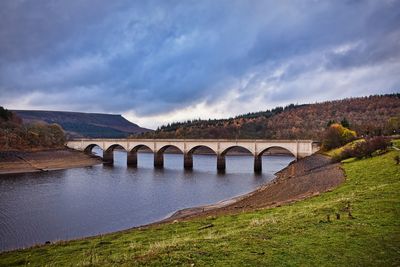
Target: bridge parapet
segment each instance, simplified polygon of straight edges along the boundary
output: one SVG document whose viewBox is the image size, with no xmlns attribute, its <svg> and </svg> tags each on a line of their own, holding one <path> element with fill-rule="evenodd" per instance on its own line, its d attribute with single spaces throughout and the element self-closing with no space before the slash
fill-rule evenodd
<svg viewBox="0 0 400 267">
<path fill-rule="evenodd" d="M 261 173 L 262 159 L 262 155 L 268 150 L 274 147 L 283 148 L 292 153 L 295 158 L 301 158 L 312 154 L 319 150 L 319 144 L 311 140 L 241 140 L 219 139 L 80 139 L 67 141 L 67 146 L 73 149 L 87 152 L 91 152 L 92 148 L 96 146 L 100 147 L 103 151 L 103 160 L 112 163 L 113 161 L 113 150 L 117 147 L 122 148 L 128 152 L 127 163 L 131 166 L 137 166 L 137 153 L 138 149 L 145 147 L 149 148 L 154 154 L 154 166 L 158 168 L 162 168 L 164 151 L 169 147 L 174 147 L 180 150 L 184 155 L 184 165 L 185 169 L 191 169 L 193 166 L 193 152 L 200 147 L 207 147 L 213 151 L 217 156 L 217 168 L 221 171 L 225 170 L 225 154 L 231 149 L 235 147 L 240 147 L 249 151 L 255 157 L 254 166 L 254 170 Z"/>
</svg>

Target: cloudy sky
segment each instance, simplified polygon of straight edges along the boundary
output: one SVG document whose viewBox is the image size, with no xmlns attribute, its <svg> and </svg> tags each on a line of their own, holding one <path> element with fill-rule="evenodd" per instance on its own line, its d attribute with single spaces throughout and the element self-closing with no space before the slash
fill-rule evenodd
<svg viewBox="0 0 400 267">
<path fill-rule="evenodd" d="M 119 0 L 77 1 L 35 0 L 1 0 L 0 5 L 0 105 L 10 109 L 35 109 L 119 113 L 142 126 L 153 127 L 167 122 L 196 118 L 217 118 L 266 109 L 291 103 L 306 103 L 355 96 L 400 92 L 400 0 L 279 0 L 232 0 L 176 1 L 172 0 L 144 1 Z"/>
</svg>

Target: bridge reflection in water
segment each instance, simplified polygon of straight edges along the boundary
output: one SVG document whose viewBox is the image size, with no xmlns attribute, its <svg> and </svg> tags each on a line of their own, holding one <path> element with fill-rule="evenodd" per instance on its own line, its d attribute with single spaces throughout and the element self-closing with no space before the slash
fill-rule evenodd
<svg viewBox="0 0 400 267">
<path fill-rule="evenodd" d="M 254 171 L 258 173 L 262 172 L 262 155 L 272 148 L 277 148 L 284 149 L 290 152 L 296 159 L 308 156 L 319 150 L 319 144 L 311 140 L 240 140 L 218 139 L 75 139 L 67 142 L 67 146 L 74 149 L 90 153 L 92 149 L 96 146 L 100 147 L 103 151 L 103 160 L 108 163 L 113 163 L 114 159 L 113 153 L 114 149 L 119 148 L 124 149 L 127 153 L 127 162 L 128 166 L 137 167 L 137 154 L 140 149 L 146 148 L 154 153 L 154 168 L 163 168 L 164 164 L 164 153 L 167 149 L 172 147 L 182 152 L 184 156 L 184 167 L 187 171 L 193 168 L 193 155 L 195 151 L 202 148 L 206 148 L 214 152 L 217 156 L 217 171 L 225 171 L 226 166 L 225 155 L 231 150 L 235 148 L 241 148 L 246 150 L 254 156 Z"/>
</svg>

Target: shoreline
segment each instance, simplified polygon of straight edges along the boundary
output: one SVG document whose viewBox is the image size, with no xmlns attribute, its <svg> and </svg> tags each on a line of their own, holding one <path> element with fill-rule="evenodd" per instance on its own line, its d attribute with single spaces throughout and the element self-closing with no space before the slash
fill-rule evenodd
<svg viewBox="0 0 400 267">
<path fill-rule="evenodd" d="M 142 226 L 143 227 L 164 222 L 168 222 L 171 220 L 175 220 L 181 218 L 182 216 L 193 215 L 198 215 L 202 212 L 223 208 L 229 205 L 234 204 L 256 193 L 260 190 L 274 181 L 277 177 L 276 175 L 273 179 L 264 184 L 257 187 L 253 190 L 246 193 L 242 194 L 229 198 L 218 201 L 214 203 L 187 208 L 179 209 L 173 212 L 166 216 L 162 219 L 158 221 Z"/>
<path fill-rule="evenodd" d="M 211 204 L 177 210 L 170 215 L 159 221 L 141 227 L 143 227 L 197 218 L 227 214 L 232 214 L 259 209 L 277 207 L 299 201 L 331 190 L 335 188 L 345 181 L 345 175 L 339 163 L 332 164 L 329 157 L 319 154 L 314 154 L 301 160 L 291 162 L 288 166 L 277 172 L 275 178 L 250 192 L 217 202 Z M 270 194 L 273 193 L 278 193 L 280 190 L 281 194 Z"/>
<path fill-rule="evenodd" d="M 78 151 L 64 148 L 65 149 L 57 149 L 34 151 L 4 151 L 0 152 L 0 177 L 6 175 L 12 175 L 28 173 L 43 172 L 91 166 L 104 163 L 100 157 L 88 155 Z"/>
</svg>

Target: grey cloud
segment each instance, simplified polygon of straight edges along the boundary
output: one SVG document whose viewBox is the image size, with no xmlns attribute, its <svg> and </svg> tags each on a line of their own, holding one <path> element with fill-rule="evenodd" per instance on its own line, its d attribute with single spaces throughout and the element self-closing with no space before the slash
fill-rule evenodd
<svg viewBox="0 0 400 267">
<path fill-rule="evenodd" d="M 262 94 L 268 102 L 281 101 L 297 102 L 299 96 L 317 92 L 329 98 L 336 93 L 328 92 L 316 81 L 311 89 L 301 82 L 308 75 L 314 75 L 312 79 L 318 79 L 316 70 L 327 72 L 369 66 L 376 64 L 383 65 L 400 59 L 398 22 L 400 6 L 399 1 L 313 1 L 309 0 L 281 1 L 140 1 L 6 1 L 0 2 L 0 100 L 4 106 L 21 95 L 33 95 L 28 104 L 32 107 L 51 107 L 56 103 L 68 109 L 115 112 L 134 111 L 140 115 L 158 114 L 182 108 L 201 101 L 216 103 L 231 90 L 235 90 L 240 94 L 238 100 L 247 101 Z M 359 44 L 341 53 L 335 52 L 338 47 L 354 43 Z M 399 84 L 399 78 L 394 76 L 387 77 L 394 84 Z M 284 71 L 279 75 L 273 74 L 280 70 Z M 274 92 L 267 90 L 272 85 Z"/>
</svg>

